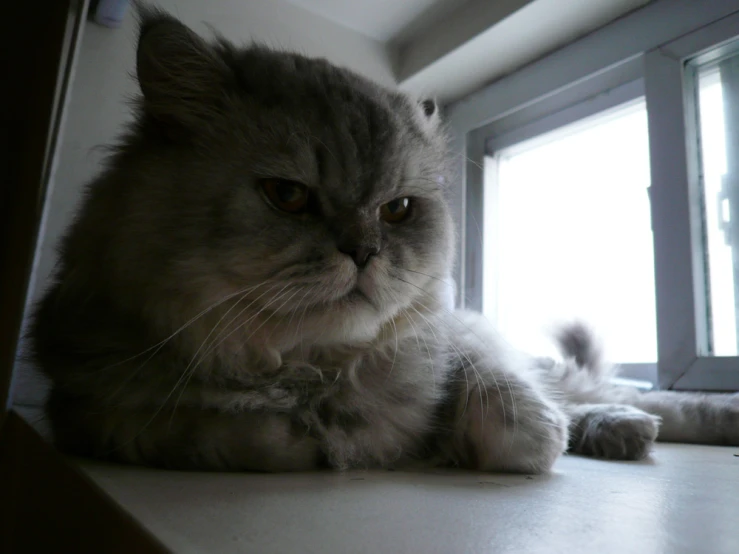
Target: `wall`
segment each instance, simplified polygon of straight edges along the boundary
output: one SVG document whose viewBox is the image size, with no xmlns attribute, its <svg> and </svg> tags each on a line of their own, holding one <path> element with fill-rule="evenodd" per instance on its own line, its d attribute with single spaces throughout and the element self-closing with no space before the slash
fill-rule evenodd
<svg viewBox="0 0 739 554">
<path fill-rule="evenodd" d="M 66 124 L 62 135 L 57 170 L 53 181 L 43 236 L 37 255 L 37 268 L 32 285 L 31 300 L 35 300 L 42 294 L 55 261 L 55 244 L 74 213 L 83 187 L 99 170 L 104 151 L 99 147 L 110 143 L 128 117 L 127 99 L 137 92 L 134 71 L 136 28 L 133 12 L 129 9 L 122 29 L 108 29 L 90 22 L 86 24 L 66 116 Z M 394 84 L 390 58 L 383 44 L 340 26 L 283 0 L 158 0 L 159 5 L 205 36 L 210 35 L 209 25 L 227 38 L 239 43 L 258 41 L 277 48 L 294 50 L 308 55 L 326 57 L 335 63 L 349 67 L 384 84 Z M 44 384 L 31 368 L 21 366 L 16 373 L 14 402 L 18 404 L 37 404 L 43 396 Z"/>
</svg>

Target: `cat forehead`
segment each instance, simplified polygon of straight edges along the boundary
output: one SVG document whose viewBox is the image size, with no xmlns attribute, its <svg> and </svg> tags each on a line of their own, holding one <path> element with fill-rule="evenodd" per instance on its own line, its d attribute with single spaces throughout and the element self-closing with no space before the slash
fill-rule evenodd
<svg viewBox="0 0 739 554">
<path fill-rule="evenodd" d="M 234 55 L 229 64 L 240 77 L 240 87 L 248 105 L 245 123 L 255 131 L 254 139 L 262 144 L 261 151 L 271 157 L 262 161 L 283 173 L 279 175 L 323 187 L 340 186 L 339 192 L 345 192 L 350 184 L 356 194 L 365 189 L 380 189 L 395 185 L 404 173 L 417 173 L 417 166 L 425 160 L 421 152 L 424 148 L 423 137 L 413 118 L 413 104 L 402 94 L 388 91 L 348 71 L 336 67 L 325 61 L 254 47 Z M 261 173 L 271 173 L 266 167 Z"/>
<path fill-rule="evenodd" d="M 297 97 L 307 92 L 323 94 L 342 94 L 345 101 L 356 101 L 361 93 L 366 98 L 386 98 L 401 97 L 398 93 L 381 86 L 348 69 L 335 65 L 323 58 L 312 58 L 296 53 L 271 49 L 259 44 L 254 44 L 245 48 L 235 48 L 228 43 L 222 42 L 218 51 L 224 60 L 240 78 L 240 83 L 250 92 L 255 92 L 260 88 L 281 90 L 283 96 Z"/>
<path fill-rule="evenodd" d="M 413 126 L 416 107 L 403 93 L 385 88 L 347 69 L 336 66 L 324 59 L 306 57 L 296 53 L 276 51 L 257 44 L 241 49 L 236 49 L 225 43 L 221 46 L 220 53 L 235 75 L 242 94 L 257 102 L 260 106 L 274 110 L 282 110 L 294 117 L 313 119 L 314 124 L 321 123 L 327 126 L 341 127 L 348 131 L 384 133 L 403 127 Z"/>
<path fill-rule="evenodd" d="M 369 131 L 360 126 L 373 124 L 362 123 L 356 128 L 347 127 L 341 118 L 334 127 L 330 124 L 331 118 L 322 118 L 320 126 L 281 117 L 270 121 L 280 130 L 261 137 L 259 162 L 251 164 L 258 175 L 291 179 L 340 197 L 346 196 L 352 202 L 360 202 L 360 198 L 369 201 L 374 197 L 405 184 L 419 194 L 425 195 L 437 192 L 442 182 L 433 177 L 439 171 L 436 151 L 425 147 L 422 140 L 410 134 L 391 128 L 381 131 Z"/>
<path fill-rule="evenodd" d="M 400 91 L 387 89 L 351 71 L 334 65 L 324 59 L 309 58 L 298 54 L 273 50 L 258 44 L 242 48 L 222 40 L 213 47 L 236 80 L 230 94 L 235 101 L 229 103 L 230 118 L 239 130 L 235 146 L 240 146 L 256 176 L 289 178 L 323 190 L 337 199 L 347 195 L 349 202 L 359 203 L 385 193 L 407 178 L 412 178 L 434 166 L 434 148 L 429 146 L 427 120 L 419 104 Z M 414 188 L 421 192 L 435 190 L 439 183 L 416 179 Z"/>
</svg>

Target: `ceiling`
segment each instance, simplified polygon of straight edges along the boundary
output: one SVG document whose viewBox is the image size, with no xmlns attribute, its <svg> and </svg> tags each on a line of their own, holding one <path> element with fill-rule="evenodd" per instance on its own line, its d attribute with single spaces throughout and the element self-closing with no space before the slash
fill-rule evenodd
<svg viewBox="0 0 739 554">
<path fill-rule="evenodd" d="M 323 17 L 382 42 L 393 42 L 410 30 L 432 23 L 457 10 L 460 6 L 469 2 L 469 0 L 289 0 L 293 4 L 298 5 Z"/>
<path fill-rule="evenodd" d="M 539 58 L 645 4 L 651 0 L 288 0 L 293 4 L 385 44 L 394 62 L 394 72 L 400 87 L 417 94 L 432 95 L 444 102 L 452 101 L 472 92 L 497 78 Z"/>
</svg>

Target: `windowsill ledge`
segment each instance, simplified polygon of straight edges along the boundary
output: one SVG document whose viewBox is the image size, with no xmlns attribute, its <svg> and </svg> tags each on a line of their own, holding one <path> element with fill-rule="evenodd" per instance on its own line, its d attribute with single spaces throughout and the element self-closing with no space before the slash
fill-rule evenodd
<svg viewBox="0 0 739 554">
<path fill-rule="evenodd" d="M 419 473 L 368 471 L 278 475 L 169 472 L 80 461 L 79 466 L 101 487 L 174 552 L 437 552 L 447 554 L 490 551 L 498 553 L 560 552 L 615 553 L 636 552 L 739 553 L 739 535 L 736 531 L 739 478 L 739 450 L 728 448 L 660 444 L 651 460 L 638 463 L 614 463 L 567 456 L 558 462 L 552 475 L 536 477 L 441 471 Z"/>
</svg>

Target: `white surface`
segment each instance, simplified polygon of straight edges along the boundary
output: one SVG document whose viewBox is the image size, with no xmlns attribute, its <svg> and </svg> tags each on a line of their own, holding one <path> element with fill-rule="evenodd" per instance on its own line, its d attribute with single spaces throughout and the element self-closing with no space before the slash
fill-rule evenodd
<svg viewBox="0 0 739 554">
<path fill-rule="evenodd" d="M 414 28 L 421 28 L 448 15 L 471 0 L 311 0 L 287 0 L 293 3 L 346 27 L 381 41 L 392 41 Z"/>
<path fill-rule="evenodd" d="M 444 102 L 457 100 L 502 76 L 555 50 L 644 4 L 650 0 L 538 0 L 527 2 L 512 0 L 493 2 L 481 0 L 428 28 L 400 52 L 398 77 L 404 89 L 419 94 L 433 94 Z"/>
<path fill-rule="evenodd" d="M 739 553 L 739 456 L 738 449 L 660 444 L 652 460 L 640 463 L 614 463 L 567 456 L 559 461 L 552 475 L 536 477 L 449 472 L 418 474 L 395 472 L 365 472 L 277 475 L 168 472 L 82 462 L 83 470 L 175 552 L 344 553 L 502 553 L 693 554 Z"/>
</svg>

